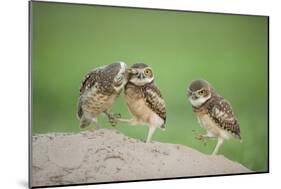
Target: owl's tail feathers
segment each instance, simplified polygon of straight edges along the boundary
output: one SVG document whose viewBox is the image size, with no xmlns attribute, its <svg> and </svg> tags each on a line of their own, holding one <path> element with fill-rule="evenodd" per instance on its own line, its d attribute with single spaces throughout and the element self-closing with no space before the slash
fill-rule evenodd
<svg viewBox="0 0 281 189">
<path fill-rule="evenodd" d="M 78 104 L 78 108 L 77 115 L 78 119 L 81 119 L 83 115 L 83 111 L 82 106 L 80 98 Z"/>
<path fill-rule="evenodd" d="M 240 135 L 240 134 L 236 136 L 240 143 L 244 142 L 243 141 L 241 136 Z"/>
<path fill-rule="evenodd" d="M 167 130 L 166 129 L 165 124 L 164 124 L 162 125 L 161 125 L 160 129 L 163 131 Z"/>
<path fill-rule="evenodd" d="M 239 132 L 238 138 L 241 144 L 243 142 L 242 138 Z"/>
<path fill-rule="evenodd" d="M 83 117 L 80 119 L 80 128 L 83 129 L 87 127 L 91 124 L 91 120 L 87 119 Z"/>
<path fill-rule="evenodd" d="M 82 108 L 80 108 L 77 113 L 78 120 L 79 119 L 81 119 L 83 115 L 83 111 Z"/>
</svg>

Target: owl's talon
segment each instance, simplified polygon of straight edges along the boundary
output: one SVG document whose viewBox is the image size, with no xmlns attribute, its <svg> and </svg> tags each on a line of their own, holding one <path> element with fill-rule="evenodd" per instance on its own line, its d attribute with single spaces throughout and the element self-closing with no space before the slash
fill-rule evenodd
<svg viewBox="0 0 281 189">
<path fill-rule="evenodd" d="M 110 124 L 114 127 L 117 125 L 118 121 L 118 118 L 120 117 L 114 116 L 110 117 L 109 120 Z M 120 116 L 121 118 L 121 115 Z"/>
<path fill-rule="evenodd" d="M 115 127 L 117 125 L 117 121 L 112 121 L 110 122 L 113 127 Z"/>
<path fill-rule="evenodd" d="M 204 146 L 208 145 L 207 144 L 207 142 L 205 136 L 201 134 L 197 134 L 195 137 L 196 139 L 203 142 Z"/>
<path fill-rule="evenodd" d="M 114 113 L 105 112 L 108 117 L 108 120 L 110 124 L 114 127 L 117 125 L 119 117 L 120 118 L 121 118 L 121 114 L 120 113 L 112 114 Z"/>
<path fill-rule="evenodd" d="M 201 140 L 201 142 L 204 138 L 202 134 L 197 134 L 195 138 L 198 140 Z"/>
</svg>

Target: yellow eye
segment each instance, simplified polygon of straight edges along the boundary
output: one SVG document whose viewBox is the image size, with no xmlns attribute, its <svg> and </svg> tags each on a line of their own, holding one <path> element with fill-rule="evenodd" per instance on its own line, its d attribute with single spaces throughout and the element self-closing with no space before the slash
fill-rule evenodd
<svg viewBox="0 0 281 189">
<path fill-rule="evenodd" d="M 149 77 L 152 77 L 152 70 L 148 68 L 144 70 L 144 74 Z"/>
<path fill-rule="evenodd" d="M 206 93 L 206 91 L 204 90 L 202 90 L 198 92 L 200 96 L 201 95 L 205 95 Z"/>
</svg>

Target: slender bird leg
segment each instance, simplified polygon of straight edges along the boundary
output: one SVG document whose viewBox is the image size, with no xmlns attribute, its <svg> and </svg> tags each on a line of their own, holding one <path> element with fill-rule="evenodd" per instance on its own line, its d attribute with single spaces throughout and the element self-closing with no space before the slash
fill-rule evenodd
<svg viewBox="0 0 281 189">
<path fill-rule="evenodd" d="M 149 143 L 151 140 L 152 136 L 156 129 L 157 128 L 153 126 L 149 126 L 149 129 L 147 138 L 146 143 Z"/>
<path fill-rule="evenodd" d="M 210 132 L 208 130 L 207 133 L 201 136 L 205 139 L 213 139 L 217 137 Z"/>
<path fill-rule="evenodd" d="M 110 122 L 112 126 L 116 126 L 118 123 L 119 122 L 127 123 L 131 125 L 136 125 L 137 123 L 137 122 L 134 118 L 128 119 L 121 118 L 121 114 L 113 114 L 107 111 L 103 112 L 108 116 L 109 122 Z"/>
<path fill-rule="evenodd" d="M 100 129 L 101 127 L 97 120 L 97 118 L 93 118 L 92 121 L 95 125 L 96 127 L 96 129 Z"/>
<path fill-rule="evenodd" d="M 137 121 L 133 118 L 129 119 L 117 118 L 117 121 L 120 122 L 127 123 L 131 125 L 136 125 L 137 123 Z"/>
<path fill-rule="evenodd" d="M 223 144 L 224 140 L 223 138 L 219 137 L 218 140 L 217 144 L 212 154 L 212 155 L 216 155 L 218 152 L 221 145 Z"/>
</svg>

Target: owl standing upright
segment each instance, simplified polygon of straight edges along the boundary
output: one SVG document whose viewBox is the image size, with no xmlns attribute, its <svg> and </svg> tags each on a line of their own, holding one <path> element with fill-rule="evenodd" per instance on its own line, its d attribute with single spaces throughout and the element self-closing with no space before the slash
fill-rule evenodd
<svg viewBox="0 0 281 189">
<path fill-rule="evenodd" d="M 129 120 L 125 119 L 119 119 L 119 121 L 127 122 L 133 125 L 138 124 L 143 124 L 148 125 L 149 129 L 147 137 L 146 142 L 150 142 L 153 134 L 156 128 L 160 128 L 164 129 L 166 121 L 166 113 L 165 102 L 160 92 L 160 91 L 154 83 L 154 78 L 151 66 L 141 63 L 133 64 L 128 70 L 129 74 L 128 82 L 125 86 L 125 90 L 124 91 L 125 95 L 125 99 L 127 103 L 129 110 L 133 116 L 133 118 Z"/>
<path fill-rule="evenodd" d="M 104 113 L 111 119 L 113 115 L 109 111 L 116 99 L 120 94 L 123 88 L 127 81 L 126 63 L 122 62 L 118 62 L 112 64 L 96 68 L 87 74 L 82 82 L 80 90 L 80 94 L 78 106 L 78 117 L 80 121 L 80 127 L 83 128 L 89 126 L 93 121 L 98 129 L 99 126 L 97 120 L 97 116 L 102 113 Z"/>
<path fill-rule="evenodd" d="M 239 124 L 232 110 L 230 103 L 218 94 L 207 81 L 203 80 L 196 80 L 192 81 L 188 88 L 187 93 L 188 98 L 192 106 L 193 110 L 196 114 L 199 122 L 201 126 L 207 130 L 207 134 L 206 134 L 201 137 L 206 138 L 217 138 L 218 140 L 217 144 L 212 154 L 217 154 L 220 147 L 226 138 L 227 139 L 234 138 L 241 139 L 240 135 L 240 131 Z"/>
</svg>

